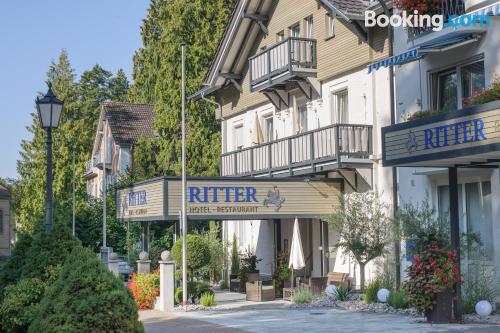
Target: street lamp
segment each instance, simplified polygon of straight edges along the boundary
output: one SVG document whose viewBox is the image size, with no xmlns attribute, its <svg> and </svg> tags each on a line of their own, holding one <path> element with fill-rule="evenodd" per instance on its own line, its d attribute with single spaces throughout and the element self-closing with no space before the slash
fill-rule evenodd
<svg viewBox="0 0 500 333">
<path fill-rule="evenodd" d="M 46 189 L 45 216 L 45 228 L 46 232 L 51 231 L 53 226 L 53 206 L 52 183 L 52 129 L 59 126 L 63 106 L 63 102 L 56 97 L 52 91 L 50 83 L 49 88 L 45 96 L 42 99 L 37 97 L 36 104 L 41 127 L 47 131 L 47 138 L 46 142 L 47 146 Z"/>
</svg>

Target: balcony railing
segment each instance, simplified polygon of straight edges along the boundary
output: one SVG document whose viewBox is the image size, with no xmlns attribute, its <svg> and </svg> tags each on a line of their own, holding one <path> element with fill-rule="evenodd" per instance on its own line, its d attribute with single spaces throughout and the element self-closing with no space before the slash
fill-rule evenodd
<svg viewBox="0 0 500 333">
<path fill-rule="evenodd" d="M 92 175 L 95 171 L 97 169 L 102 169 L 103 167 L 103 159 L 101 155 L 99 154 L 95 154 L 90 160 L 86 162 L 85 167 L 85 172 L 84 176 L 88 176 Z M 110 169 L 111 165 L 110 161 L 110 157 L 108 157 L 108 160 L 106 164 L 107 169 Z"/>
<path fill-rule="evenodd" d="M 364 125 L 336 124 L 266 143 L 226 153 L 221 155 L 221 176 L 237 176 L 280 175 L 291 176 L 299 174 L 313 173 L 341 168 L 343 163 L 351 167 L 356 166 L 365 167 L 370 164 L 369 157 L 372 153 L 372 125 Z"/>
<path fill-rule="evenodd" d="M 276 79 L 282 78 L 287 75 L 305 74 L 316 73 L 317 62 L 316 39 L 290 37 L 249 58 L 250 76 L 251 91 L 260 90 L 273 84 Z"/>
<path fill-rule="evenodd" d="M 428 14 L 431 16 L 435 14 L 443 15 L 443 23 L 448 22 L 449 16 L 459 16 L 466 13 L 465 9 L 464 0 L 445 0 L 439 2 L 439 9 L 436 11 L 427 13 L 427 11 L 421 14 Z M 432 32 L 432 27 L 427 28 L 408 28 L 408 35 L 410 39 L 418 38 L 422 35 Z"/>
</svg>

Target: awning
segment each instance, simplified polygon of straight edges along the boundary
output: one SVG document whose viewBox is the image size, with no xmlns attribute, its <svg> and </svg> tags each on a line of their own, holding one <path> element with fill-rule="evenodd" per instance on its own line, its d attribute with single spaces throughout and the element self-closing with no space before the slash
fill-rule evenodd
<svg viewBox="0 0 500 333">
<path fill-rule="evenodd" d="M 414 61 L 420 59 L 426 55 L 439 52 L 443 52 L 472 43 L 477 42 L 485 31 L 484 28 L 470 28 L 451 31 L 447 31 L 446 34 L 438 34 L 439 32 L 432 33 L 433 38 L 427 38 L 421 42 L 415 43 L 409 51 L 381 60 L 368 66 L 368 74 L 383 67 L 386 68 L 390 66 L 399 65 Z"/>
</svg>

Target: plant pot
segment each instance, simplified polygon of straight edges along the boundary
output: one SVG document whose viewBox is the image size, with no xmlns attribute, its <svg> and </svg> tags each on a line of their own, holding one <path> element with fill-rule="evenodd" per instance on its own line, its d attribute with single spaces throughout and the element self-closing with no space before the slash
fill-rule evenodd
<svg viewBox="0 0 500 333">
<path fill-rule="evenodd" d="M 435 302 L 430 310 L 425 313 L 428 323 L 438 324 L 442 324 L 449 323 L 452 321 L 452 290 L 448 289 L 443 292 L 434 295 Z"/>
<path fill-rule="evenodd" d="M 246 273 L 246 282 L 252 282 L 259 281 L 260 279 L 259 271 L 255 271 L 257 272 L 252 272 Z"/>
</svg>

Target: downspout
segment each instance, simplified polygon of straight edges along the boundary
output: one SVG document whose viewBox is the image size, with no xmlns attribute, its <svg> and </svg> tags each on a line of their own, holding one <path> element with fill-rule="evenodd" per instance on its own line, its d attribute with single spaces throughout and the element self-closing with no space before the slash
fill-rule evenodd
<svg viewBox="0 0 500 333">
<path fill-rule="evenodd" d="M 395 105 L 395 101 L 394 86 L 395 88 L 394 66 L 389 66 L 390 88 L 390 112 L 391 126 L 396 123 Z M 398 209 L 398 172 L 397 167 L 392 167 L 392 190 L 393 212 L 394 218 L 396 221 Z M 396 269 L 396 289 L 399 290 L 401 282 L 401 266 L 400 262 L 401 250 L 401 244 L 398 238 L 394 243 L 394 250 Z M 394 53 L 394 30 L 392 26 L 388 25 L 389 56 L 389 57 L 393 57 Z M 386 16 L 390 18 L 390 11 L 386 4 L 385 0 L 378 0 Z"/>
</svg>

